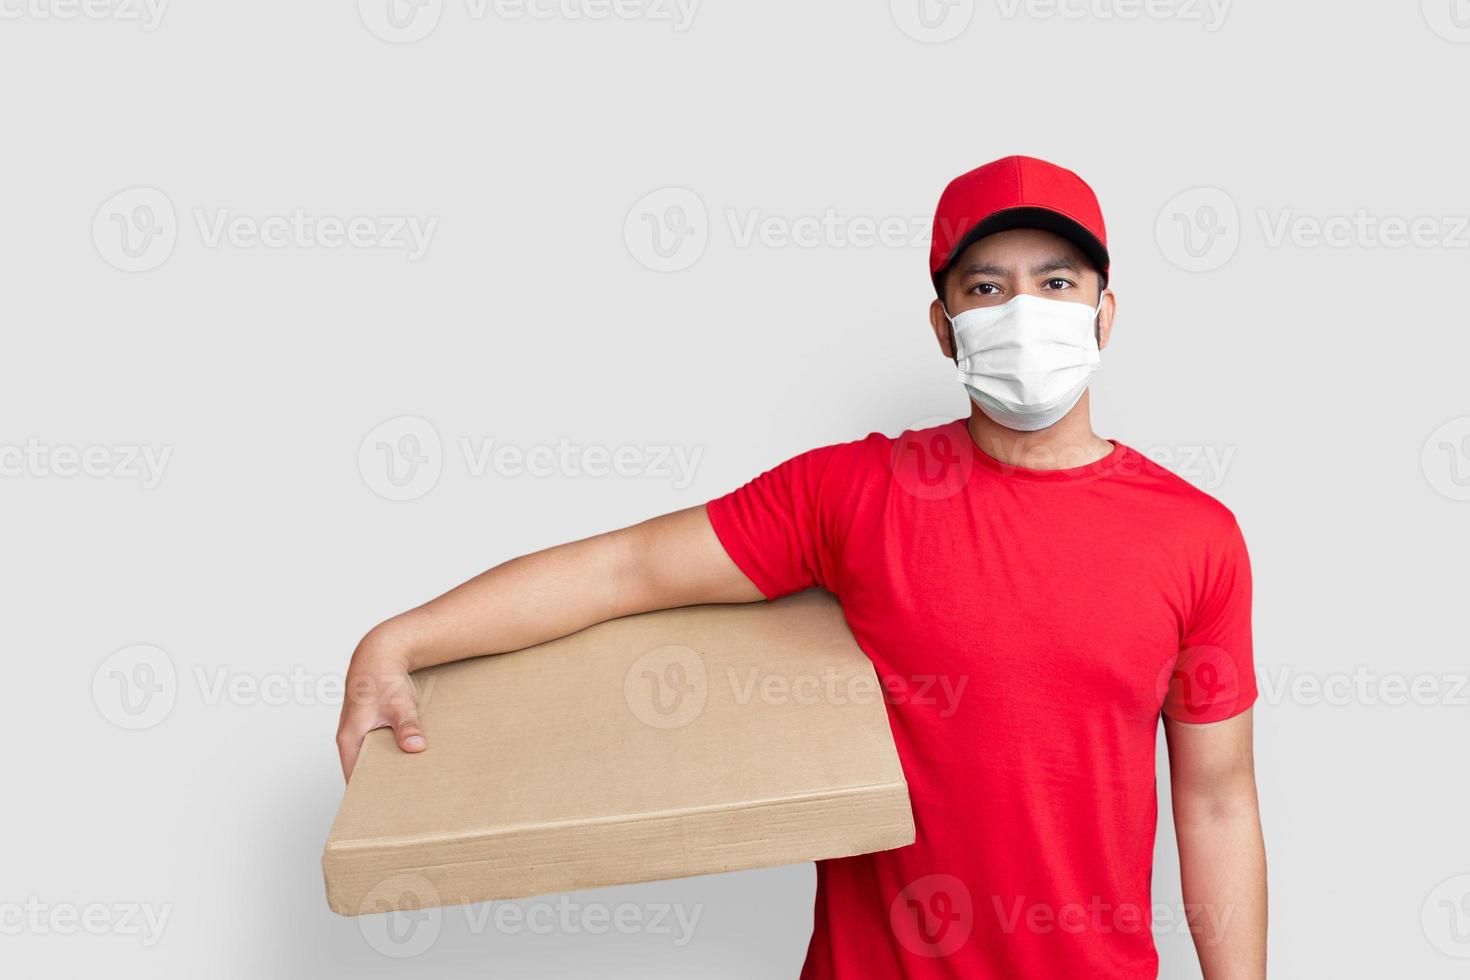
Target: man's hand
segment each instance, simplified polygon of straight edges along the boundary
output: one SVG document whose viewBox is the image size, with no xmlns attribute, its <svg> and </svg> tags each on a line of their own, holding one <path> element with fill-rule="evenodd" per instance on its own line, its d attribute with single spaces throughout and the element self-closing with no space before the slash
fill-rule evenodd
<svg viewBox="0 0 1470 980">
<path fill-rule="evenodd" d="M 350 778 L 367 731 L 391 726 L 400 750 L 421 752 L 427 744 L 418 722 L 410 670 L 477 656 L 517 650 L 569 634 L 596 623 L 636 613 L 702 603 L 752 602 L 764 597 L 725 552 L 713 530 L 703 505 L 649 520 L 641 524 L 541 551 L 497 566 L 428 603 L 385 622 L 367 635 L 354 653 L 349 671 L 337 739 L 344 775 Z"/>
<path fill-rule="evenodd" d="M 416 693 L 409 675 L 410 665 L 405 652 L 386 636 L 388 630 L 380 628 L 364 638 L 353 654 L 346 680 L 343 706 L 336 739 L 344 777 L 351 778 L 366 733 L 386 726 L 393 730 L 398 747 L 403 751 L 415 753 L 425 750 L 426 743 L 417 715 Z"/>
</svg>

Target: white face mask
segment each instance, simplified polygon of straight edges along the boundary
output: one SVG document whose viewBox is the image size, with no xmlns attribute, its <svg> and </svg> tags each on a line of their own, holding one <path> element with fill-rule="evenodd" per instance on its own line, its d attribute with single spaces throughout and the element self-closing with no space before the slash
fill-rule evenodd
<svg viewBox="0 0 1470 980">
<path fill-rule="evenodd" d="M 1023 294 L 1000 306 L 971 309 L 950 318 L 955 340 L 959 379 L 965 384 L 973 401 L 996 423 L 1019 431 L 1036 431 L 1056 423 L 1076 405 L 1101 359 L 1095 333 L 1095 318 L 1100 310 L 1081 303 L 1053 300 Z"/>
</svg>

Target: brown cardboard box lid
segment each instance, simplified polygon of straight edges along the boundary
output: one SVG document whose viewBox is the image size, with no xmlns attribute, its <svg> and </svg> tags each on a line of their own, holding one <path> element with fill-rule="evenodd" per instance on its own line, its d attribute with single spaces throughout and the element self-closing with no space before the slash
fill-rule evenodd
<svg viewBox="0 0 1470 980">
<path fill-rule="evenodd" d="M 414 674 L 429 749 L 415 756 L 399 752 L 388 730 L 370 732 L 326 845 L 323 862 L 330 907 L 344 915 L 485 901 L 854 855 L 913 843 L 914 831 L 909 800 L 877 678 L 830 595 L 815 590 L 768 603 L 691 607 L 622 618 L 525 650 L 430 668 Z"/>
</svg>

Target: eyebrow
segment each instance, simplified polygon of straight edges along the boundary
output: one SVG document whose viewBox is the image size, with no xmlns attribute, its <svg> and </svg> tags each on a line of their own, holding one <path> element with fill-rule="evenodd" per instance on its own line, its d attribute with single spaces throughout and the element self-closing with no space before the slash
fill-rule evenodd
<svg viewBox="0 0 1470 980">
<path fill-rule="evenodd" d="M 961 272 L 962 277 L 968 277 L 978 275 L 988 275 L 1002 277 L 1009 275 L 1009 270 L 1001 266 L 989 263 L 981 263 L 977 262 L 964 267 Z"/>
<path fill-rule="evenodd" d="M 1059 271 L 1069 271 L 1075 274 L 1080 274 L 1081 270 L 1073 261 L 1064 257 L 1056 257 L 1032 268 L 1029 273 L 1035 278 Z"/>
<path fill-rule="evenodd" d="M 1082 271 L 1074 261 L 1059 255 L 1031 268 L 1029 273 L 1033 278 L 1060 271 L 1068 271 L 1078 275 Z M 985 275 L 1004 277 L 1010 275 L 1010 269 L 991 263 L 983 263 L 977 262 L 963 267 L 960 273 L 962 277 Z"/>
</svg>

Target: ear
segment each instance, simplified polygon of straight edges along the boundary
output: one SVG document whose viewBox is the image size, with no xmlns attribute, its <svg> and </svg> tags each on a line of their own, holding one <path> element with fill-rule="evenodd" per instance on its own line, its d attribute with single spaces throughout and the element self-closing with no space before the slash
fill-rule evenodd
<svg viewBox="0 0 1470 980">
<path fill-rule="evenodd" d="M 1112 290 L 1105 290 L 1102 296 L 1097 321 L 1097 337 L 1099 350 L 1104 349 L 1109 342 L 1116 312 L 1116 300 Z"/>
<path fill-rule="evenodd" d="M 946 314 L 942 301 L 936 298 L 931 304 L 930 311 L 931 325 L 942 352 L 946 358 L 953 360 L 955 356 L 955 347 L 952 326 Z"/>
</svg>

